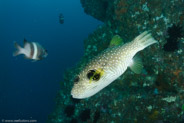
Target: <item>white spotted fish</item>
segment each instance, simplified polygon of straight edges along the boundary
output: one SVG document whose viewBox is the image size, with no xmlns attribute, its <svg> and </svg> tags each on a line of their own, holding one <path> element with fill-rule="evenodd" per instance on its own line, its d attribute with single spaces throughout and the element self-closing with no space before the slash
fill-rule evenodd
<svg viewBox="0 0 184 123">
<path fill-rule="evenodd" d="M 81 99 L 90 97 L 92 96 L 107 86 L 115 80 L 120 76 L 126 71 L 129 66 L 131 68 L 130 69 L 136 73 L 141 73 L 143 67 L 142 64 L 141 60 L 135 57 L 134 57 L 136 53 L 153 44 L 158 42 L 151 36 L 150 32 L 145 31 L 134 39 L 134 40 L 128 43 L 124 44 L 123 43 L 117 46 L 111 47 L 105 50 L 89 62 L 81 72 L 76 78 L 74 81 L 74 85 L 72 89 L 71 94 L 73 98 Z M 116 39 L 118 38 L 113 38 Z"/>
<path fill-rule="evenodd" d="M 26 59 L 31 59 L 35 61 L 40 60 L 44 58 L 48 55 L 47 52 L 48 51 L 44 49 L 39 43 L 35 42 L 28 42 L 25 38 L 24 41 L 24 47 L 21 47 L 21 46 L 17 44 L 17 42 L 14 43 L 16 49 L 17 49 L 13 54 L 13 56 L 16 56 L 22 54 L 24 55 Z"/>
</svg>

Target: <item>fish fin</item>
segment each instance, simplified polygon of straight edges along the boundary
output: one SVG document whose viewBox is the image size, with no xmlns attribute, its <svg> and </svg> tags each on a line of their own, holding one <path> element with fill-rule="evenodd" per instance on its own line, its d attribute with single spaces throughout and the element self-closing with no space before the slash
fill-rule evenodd
<svg viewBox="0 0 184 123">
<path fill-rule="evenodd" d="M 25 59 L 31 59 L 25 55 L 24 58 Z"/>
<path fill-rule="evenodd" d="M 132 71 L 137 74 L 140 74 L 142 72 L 143 66 L 142 61 L 139 57 L 135 56 L 133 59 L 132 63 L 133 62 L 130 66 L 129 66 Z"/>
<path fill-rule="evenodd" d="M 28 42 L 24 37 L 24 48 L 25 46 Z"/>
<path fill-rule="evenodd" d="M 155 43 L 157 43 L 159 42 L 155 40 L 152 36 L 150 32 L 151 31 L 144 31 L 144 32 L 137 36 L 133 41 L 135 44 L 136 42 L 136 46 L 137 45 L 139 50 L 142 50 L 147 47 Z"/>
<path fill-rule="evenodd" d="M 13 56 L 18 56 L 16 55 L 22 54 L 22 49 L 20 45 L 16 42 L 14 42 L 14 47 L 15 45 L 16 50 L 13 54 Z"/>
<path fill-rule="evenodd" d="M 122 39 L 119 35 L 115 35 L 114 37 L 113 35 L 112 41 L 111 39 L 109 47 L 117 46 L 118 45 L 123 44 L 123 40 Z"/>
</svg>

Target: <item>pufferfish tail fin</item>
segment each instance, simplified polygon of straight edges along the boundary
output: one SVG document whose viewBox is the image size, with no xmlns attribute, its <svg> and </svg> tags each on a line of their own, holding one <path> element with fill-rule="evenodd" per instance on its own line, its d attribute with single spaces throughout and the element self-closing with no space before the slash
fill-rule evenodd
<svg viewBox="0 0 184 123">
<path fill-rule="evenodd" d="M 155 43 L 158 43 L 158 41 L 157 41 L 152 37 L 151 33 L 148 32 L 150 31 L 146 31 L 142 33 L 133 40 L 133 43 L 137 46 L 138 50 L 142 50 L 147 47 Z"/>
</svg>

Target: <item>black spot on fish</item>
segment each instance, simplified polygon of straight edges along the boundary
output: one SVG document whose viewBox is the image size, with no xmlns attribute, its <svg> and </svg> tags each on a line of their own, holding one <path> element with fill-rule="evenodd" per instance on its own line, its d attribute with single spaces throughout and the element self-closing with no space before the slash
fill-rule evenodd
<svg viewBox="0 0 184 123">
<path fill-rule="evenodd" d="M 101 76 L 99 72 L 96 71 L 98 70 L 90 70 L 87 74 L 87 78 L 90 79 L 95 80 L 93 81 L 98 81 L 99 80 Z"/>
<path fill-rule="evenodd" d="M 100 78 L 100 74 L 95 74 L 93 78 L 93 80 L 98 81 Z"/>
<path fill-rule="evenodd" d="M 76 76 L 74 80 L 74 84 L 75 83 L 79 82 L 80 79 L 79 76 Z"/>
<path fill-rule="evenodd" d="M 90 79 L 92 78 L 90 77 L 93 77 L 95 73 L 96 70 L 89 70 L 87 74 L 87 78 Z"/>
</svg>

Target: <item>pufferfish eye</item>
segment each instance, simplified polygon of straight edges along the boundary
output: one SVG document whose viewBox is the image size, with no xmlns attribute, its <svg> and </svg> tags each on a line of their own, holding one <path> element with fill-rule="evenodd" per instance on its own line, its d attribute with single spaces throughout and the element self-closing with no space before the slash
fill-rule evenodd
<svg viewBox="0 0 184 123">
<path fill-rule="evenodd" d="M 100 79 L 101 76 L 99 71 L 98 73 L 96 70 L 89 70 L 87 74 L 87 77 L 90 81 L 91 79 L 97 81 Z"/>
<path fill-rule="evenodd" d="M 93 80 L 98 81 L 100 78 L 100 74 L 98 73 L 99 74 L 95 74 L 93 78 Z"/>
<path fill-rule="evenodd" d="M 79 82 L 79 78 L 80 80 L 79 76 L 76 76 L 74 80 L 74 84 L 75 83 Z"/>
<path fill-rule="evenodd" d="M 90 78 L 93 77 L 95 73 L 95 70 L 89 70 L 87 74 L 88 79 L 92 79 Z"/>
</svg>

